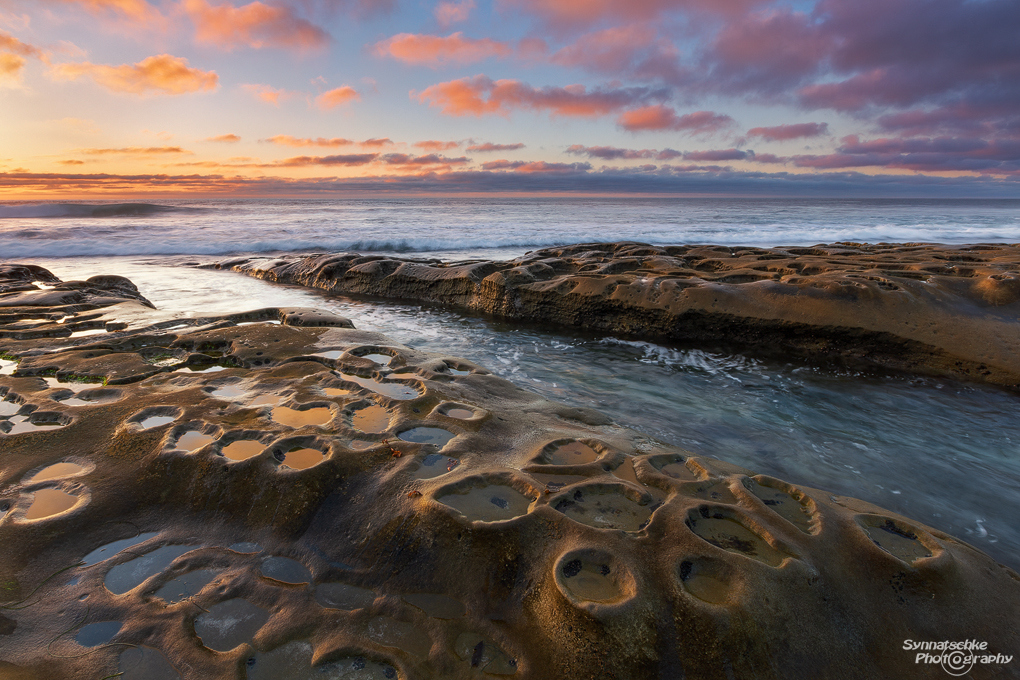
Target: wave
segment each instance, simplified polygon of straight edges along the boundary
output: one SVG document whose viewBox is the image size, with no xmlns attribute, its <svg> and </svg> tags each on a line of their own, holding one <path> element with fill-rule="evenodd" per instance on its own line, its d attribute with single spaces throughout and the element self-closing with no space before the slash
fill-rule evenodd
<svg viewBox="0 0 1020 680">
<path fill-rule="evenodd" d="M 0 205 L 0 219 L 7 218 L 41 218 L 135 216 L 152 214 L 179 210 L 175 207 L 143 203 L 87 204 L 57 203 L 43 203 L 41 204 L 13 205 Z"/>
</svg>

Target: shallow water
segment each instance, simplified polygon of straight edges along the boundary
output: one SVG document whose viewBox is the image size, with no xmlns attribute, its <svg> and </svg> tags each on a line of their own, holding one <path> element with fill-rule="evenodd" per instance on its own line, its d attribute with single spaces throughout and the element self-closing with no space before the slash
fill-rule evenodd
<svg viewBox="0 0 1020 680">
<path fill-rule="evenodd" d="M 1020 562 L 1020 441 L 1019 396 L 996 389 L 940 379 L 857 373 L 752 358 L 733 352 L 670 348 L 648 343 L 509 325 L 436 308 L 343 299 L 296 287 L 275 285 L 228 272 L 190 270 L 140 263 L 126 258 L 36 261 L 67 281 L 106 272 L 127 276 L 160 308 L 182 314 L 235 312 L 241 309 L 275 306 L 314 306 L 350 317 L 359 329 L 380 331 L 397 341 L 416 348 L 467 359 L 530 390 L 565 404 L 597 408 L 619 423 L 703 455 L 716 457 L 795 484 L 860 498 L 955 535 L 1017 569 Z"/>
</svg>

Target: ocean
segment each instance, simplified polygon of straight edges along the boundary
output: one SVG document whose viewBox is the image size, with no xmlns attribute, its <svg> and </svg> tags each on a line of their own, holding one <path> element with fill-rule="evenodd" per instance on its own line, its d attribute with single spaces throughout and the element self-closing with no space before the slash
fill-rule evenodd
<svg viewBox="0 0 1020 680">
<path fill-rule="evenodd" d="M 414 199 L 161 201 L 150 204 L 0 204 L 0 261 L 36 262 L 67 281 L 106 272 L 128 276 L 157 307 L 185 317 L 273 306 L 309 306 L 327 309 L 351 318 L 357 328 L 379 331 L 411 347 L 463 357 L 533 391 L 568 405 L 595 407 L 622 424 L 684 448 L 831 493 L 861 498 L 957 536 L 1018 570 L 1020 565 L 1020 409 L 1020 396 L 1000 389 L 950 380 L 786 362 L 725 348 L 665 346 L 632 338 L 599 337 L 562 329 L 517 326 L 433 306 L 345 298 L 291 286 L 281 286 L 229 272 L 181 268 L 180 259 L 211 260 L 228 254 L 351 250 L 446 258 L 510 258 L 539 247 L 590 241 L 636 240 L 658 244 L 805 245 L 837 241 L 1020 242 L 1020 200 L 875 200 L 418 198 Z"/>
</svg>

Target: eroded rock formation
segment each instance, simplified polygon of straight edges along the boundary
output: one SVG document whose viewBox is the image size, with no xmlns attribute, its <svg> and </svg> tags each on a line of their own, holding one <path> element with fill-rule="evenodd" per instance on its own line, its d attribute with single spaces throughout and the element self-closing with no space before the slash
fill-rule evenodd
<svg viewBox="0 0 1020 680">
<path fill-rule="evenodd" d="M 131 286 L 61 284 L 43 270 L 10 271 L 0 296 L 0 582 L 0 678 L 161 680 L 165 678 L 526 679 L 944 678 L 942 666 L 918 665 L 902 641 L 981 639 L 992 653 L 1013 654 L 1019 647 L 1020 576 L 973 548 L 941 532 L 854 499 L 786 483 L 663 444 L 616 425 L 603 414 L 551 403 L 460 359 L 418 352 L 335 316 L 304 310 L 261 310 L 226 316 L 143 323 L 148 310 Z M 1016 677 L 1020 664 L 976 665 L 969 678 Z M 101 312 L 107 320 L 99 333 L 74 336 L 80 320 Z M 54 291 L 82 293 L 76 310 Z"/>
<path fill-rule="evenodd" d="M 597 243 L 539 250 L 508 262 L 480 261 L 453 263 L 343 253 L 269 259 L 232 259 L 215 265 L 269 280 L 310 286 L 336 293 L 436 302 L 510 319 L 573 326 L 593 331 L 676 341 L 731 342 L 766 352 L 874 363 L 898 369 L 946 374 L 1013 387 L 1020 387 L 1020 245 L 855 244 L 842 243 L 804 248 L 735 248 L 720 246 L 682 246 L 658 247 L 634 243 Z"/>
</svg>

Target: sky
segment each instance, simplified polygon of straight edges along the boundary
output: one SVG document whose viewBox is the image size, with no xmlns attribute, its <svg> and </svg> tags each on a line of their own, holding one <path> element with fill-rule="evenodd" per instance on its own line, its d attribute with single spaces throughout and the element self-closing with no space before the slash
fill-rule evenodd
<svg viewBox="0 0 1020 680">
<path fill-rule="evenodd" d="M 0 0 L 0 199 L 176 196 L 181 197 L 316 196 L 372 194 L 616 194 L 1020 197 L 1020 3 L 1015 0 L 280 0 Z"/>
</svg>

